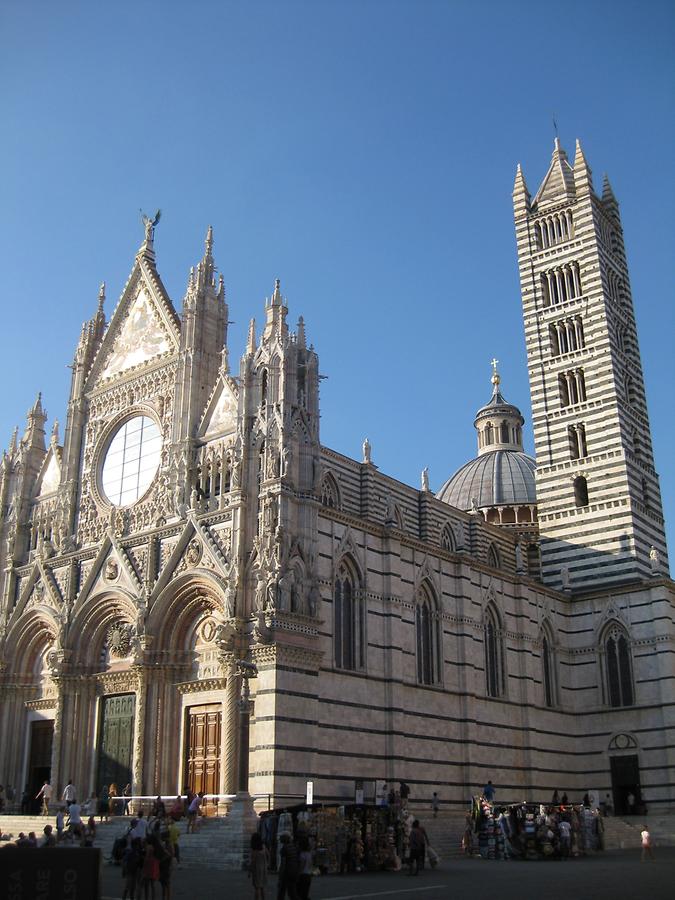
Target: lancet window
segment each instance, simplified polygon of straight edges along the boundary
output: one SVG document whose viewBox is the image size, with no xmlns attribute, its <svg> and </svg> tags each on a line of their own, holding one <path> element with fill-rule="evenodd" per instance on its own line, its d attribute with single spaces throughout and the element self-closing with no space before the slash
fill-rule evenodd
<svg viewBox="0 0 675 900">
<path fill-rule="evenodd" d="M 487 559 L 488 565 L 494 568 L 501 568 L 501 563 L 499 551 L 495 544 L 491 543 L 488 550 Z"/>
<path fill-rule="evenodd" d="M 606 661 L 606 673 L 609 705 L 613 707 L 629 706 L 634 704 L 634 694 L 629 644 L 626 633 L 618 624 L 614 624 L 609 630 L 605 637 L 604 646 Z"/>
<path fill-rule="evenodd" d="M 365 668 L 365 608 L 354 566 L 347 560 L 343 560 L 338 568 L 334 584 L 335 650 L 335 663 L 338 668 L 357 670 Z"/>
<path fill-rule="evenodd" d="M 486 613 L 484 627 L 485 669 L 487 695 L 491 697 L 499 697 L 503 695 L 505 686 L 503 648 L 500 623 L 495 610 L 490 606 Z"/>
<path fill-rule="evenodd" d="M 455 551 L 456 548 L 454 535 L 450 523 L 446 523 L 441 532 L 441 537 L 440 544 L 442 549 L 449 551 Z"/>
<path fill-rule="evenodd" d="M 554 707 L 557 703 L 557 686 L 554 644 L 552 639 L 550 626 L 547 623 L 542 636 L 542 651 L 541 655 L 542 667 L 542 676 L 544 692 L 544 702 L 547 707 Z"/>
<path fill-rule="evenodd" d="M 427 587 L 423 586 L 418 592 L 416 599 L 415 610 L 416 649 L 417 667 L 417 679 L 420 684 L 434 685 L 440 681 L 440 643 L 438 629 L 438 620 L 435 601 Z"/>
</svg>

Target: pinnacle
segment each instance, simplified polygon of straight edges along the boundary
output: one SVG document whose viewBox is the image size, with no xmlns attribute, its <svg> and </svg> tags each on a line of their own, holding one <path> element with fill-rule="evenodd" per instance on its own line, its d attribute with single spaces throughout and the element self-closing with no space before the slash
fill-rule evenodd
<svg viewBox="0 0 675 900">
<path fill-rule="evenodd" d="M 250 319 L 248 335 L 246 352 L 251 355 L 255 353 L 256 345 L 255 322 L 255 318 Z"/>
<path fill-rule="evenodd" d="M 105 291 L 106 286 L 104 281 L 100 284 L 98 299 L 99 300 L 98 307 L 98 311 L 102 312 L 106 296 Z"/>
<path fill-rule="evenodd" d="M 275 281 L 275 285 L 274 292 L 272 296 L 271 305 L 282 305 L 282 299 L 280 287 L 280 279 L 277 278 Z"/>
<path fill-rule="evenodd" d="M 518 163 L 514 185 L 514 194 L 519 193 L 523 193 L 529 196 L 529 192 L 526 184 L 520 163 Z"/>
<path fill-rule="evenodd" d="M 205 242 L 205 257 L 208 258 L 212 257 L 213 243 L 213 230 L 211 225 L 209 225 L 207 231 Z"/>
</svg>

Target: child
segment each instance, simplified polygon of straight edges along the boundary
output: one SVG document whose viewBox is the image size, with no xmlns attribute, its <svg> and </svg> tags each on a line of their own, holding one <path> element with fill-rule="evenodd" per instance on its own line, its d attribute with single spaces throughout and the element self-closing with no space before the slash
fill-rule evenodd
<svg viewBox="0 0 675 900">
<path fill-rule="evenodd" d="M 641 834 L 642 852 L 641 857 L 641 861 L 644 862 L 647 854 L 652 861 L 654 857 L 651 844 L 651 837 L 647 825 L 644 825 Z"/>
</svg>

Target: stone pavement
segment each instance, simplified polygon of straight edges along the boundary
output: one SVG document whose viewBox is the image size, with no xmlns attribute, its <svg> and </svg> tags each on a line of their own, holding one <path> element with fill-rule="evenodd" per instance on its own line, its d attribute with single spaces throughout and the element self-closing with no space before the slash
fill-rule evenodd
<svg viewBox="0 0 675 900">
<path fill-rule="evenodd" d="M 314 878 L 310 893 L 312 900 L 356 900 L 370 898 L 398 900 L 480 900 L 497 897 L 501 900 L 522 900 L 526 897 L 551 900 L 671 900 L 675 895 L 675 847 L 656 847 L 656 860 L 641 864 L 639 849 L 606 852 L 591 857 L 566 861 L 517 862 L 470 860 L 451 860 L 434 870 L 426 870 L 418 877 L 410 877 L 403 873 L 374 873 Z M 245 873 L 220 871 L 211 869 L 179 868 L 174 871 L 172 900 L 253 900 L 253 891 Z M 118 867 L 104 866 L 103 881 L 103 900 L 118 900 L 121 896 L 121 873 Z M 271 875 L 266 890 L 266 900 L 276 900 L 276 876 Z"/>
</svg>

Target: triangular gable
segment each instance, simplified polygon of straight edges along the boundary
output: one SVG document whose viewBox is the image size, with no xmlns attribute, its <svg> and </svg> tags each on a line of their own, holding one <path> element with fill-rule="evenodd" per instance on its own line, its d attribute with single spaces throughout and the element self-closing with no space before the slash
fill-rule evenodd
<svg viewBox="0 0 675 900">
<path fill-rule="evenodd" d="M 138 258 L 119 303 L 113 314 L 88 378 L 89 385 L 101 379 L 109 380 L 170 355 L 178 350 L 180 330 L 179 320 L 157 274 L 144 259 Z"/>
<path fill-rule="evenodd" d="M 36 483 L 36 497 L 44 497 L 56 492 L 59 486 L 61 477 L 61 460 L 62 448 L 51 445 L 42 464 L 41 470 Z"/>
<path fill-rule="evenodd" d="M 206 407 L 198 432 L 199 437 L 206 440 L 210 440 L 236 432 L 238 417 L 238 390 L 234 381 L 227 375 L 220 374 Z"/>
<path fill-rule="evenodd" d="M 137 575 L 133 566 L 124 550 L 109 531 L 105 537 L 97 555 L 82 584 L 77 600 L 77 606 L 80 607 L 94 592 L 103 590 L 120 589 L 137 596 L 143 591 L 143 586 Z"/>
<path fill-rule="evenodd" d="M 52 608 L 58 609 L 63 603 L 63 598 L 50 570 L 41 560 L 37 560 L 34 564 L 28 578 L 22 587 L 21 593 L 12 614 L 12 619 L 17 620 L 28 606 L 35 606 L 45 609 Z"/>
<path fill-rule="evenodd" d="M 207 570 L 220 582 L 230 574 L 226 558 L 210 531 L 195 519 L 194 513 L 190 511 L 186 525 L 163 568 L 152 590 L 151 599 L 155 599 L 175 576 L 184 572 L 198 570 Z"/>
</svg>

